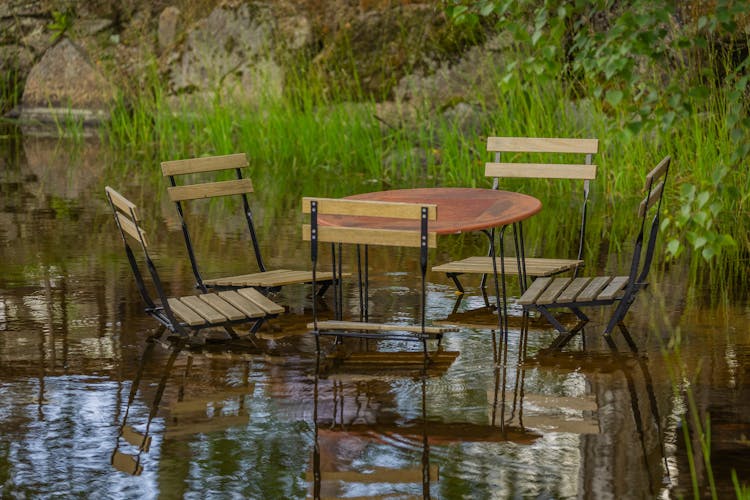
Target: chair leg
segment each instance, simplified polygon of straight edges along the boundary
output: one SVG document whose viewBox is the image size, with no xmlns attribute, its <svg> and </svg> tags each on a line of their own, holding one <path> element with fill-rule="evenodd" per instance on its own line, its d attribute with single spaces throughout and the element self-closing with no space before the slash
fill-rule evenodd
<svg viewBox="0 0 750 500">
<path fill-rule="evenodd" d="M 459 274 L 455 273 L 447 273 L 447 277 L 448 277 L 453 281 L 458 293 L 460 294 L 464 294 L 465 292 L 464 288 L 463 288 L 462 284 L 458 278 Z"/>
</svg>

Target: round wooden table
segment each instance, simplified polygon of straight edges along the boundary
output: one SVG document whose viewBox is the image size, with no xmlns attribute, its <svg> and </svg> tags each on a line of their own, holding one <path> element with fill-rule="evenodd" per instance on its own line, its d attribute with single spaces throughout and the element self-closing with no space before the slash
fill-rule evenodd
<svg viewBox="0 0 750 500">
<path fill-rule="evenodd" d="M 437 220 L 429 222 L 429 231 L 439 234 L 454 234 L 465 232 L 483 230 L 510 225 L 527 219 L 541 210 L 542 204 L 538 199 L 524 194 L 499 190 L 476 188 L 439 187 L 391 190 L 365 193 L 346 197 L 346 199 L 432 204 L 437 205 Z M 371 221 L 373 225 L 381 228 L 400 229 L 413 228 L 414 222 L 388 218 L 386 223 L 383 218 Z M 331 223 L 344 226 L 369 225 L 363 218 L 335 218 L 326 216 L 322 224 Z"/>
</svg>

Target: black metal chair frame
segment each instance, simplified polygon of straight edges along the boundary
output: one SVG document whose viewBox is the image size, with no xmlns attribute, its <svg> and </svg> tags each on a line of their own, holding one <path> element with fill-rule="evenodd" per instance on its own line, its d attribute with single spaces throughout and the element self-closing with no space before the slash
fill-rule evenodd
<svg viewBox="0 0 750 500">
<path fill-rule="evenodd" d="M 158 321 L 162 325 L 156 336 L 160 336 L 166 327 L 171 333 L 187 338 L 205 328 L 214 327 L 223 327 L 231 337 L 239 337 L 231 326 L 253 322 L 249 333 L 255 333 L 266 319 L 276 315 L 268 314 L 254 319 L 228 320 L 218 323 L 208 321 L 201 325 L 189 325 L 178 320 L 169 304 L 160 276 L 150 256 L 145 238 L 145 232 L 141 227 L 135 206 L 112 188 L 106 187 L 105 192 L 122 239 L 127 257 L 136 282 L 136 286 L 146 306 L 144 311 Z M 149 292 L 142 272 L 128 240 L 129 235 L 139 242 L 151 282 L 158 298 L 158 304 Z M 127 203 L 129 214 L 118 210 L 118 206 L 113 200 L 113 196 L 119 197 Z"/>
<path fill-rule="evenodd" d="M 427 340 L 436 339 L 440 348 L 443 332 L 457 331 L 457 328 L 447 327 L 426 327 L 426 277 L 430 237 L 427 226 L 431 207 L 434 211 L 434 206 L 422 206 L 419 224 L 420 249 L 420 272 L 421 286 L 419 316 L 420 320 L 418 329 L 405 327 L 400 331 L 395 328 L 400 325 L 392 325 L 393 328 L 376 333 L 364 330 L 357 330 L 357 325 L 350 325 L 350 330 L 319 328 L 318 308 L 313 300 L 313 322 L 311 326 L 316 337 L 317 352 L 320 353 L 320 335 L 336 336 L 336 344 L 342 343 L 342 337 L 352 337 L 383 340 L 421 341 L 426 362 L 429 358 Z M 369 319 L 368 297 L 369 293 L 369 245 L 356 243 L 357 279 L 359 303 L 359 323 L 367 323 Z M 310 220 L 309 238 L 311 245 L 311 255 L 314 287 L 317 279 L 319 256 L 320 234 L 319 215 L 323 214 L 334 215 L 336 210 L 319 210 L 319 203 L 328 200 L 304 198 L 303 203 L 303 212 L 309 206 Z M 341 242 L 331 242 L 331 255 L 334 281 L 334 311 L 335 321 L 343 321 L 343 290 L 341 284 L 343 246 Z M 351 200 L 334 200 L 365 206 L 373 203 Z M 368 217 L 384 217 L 376 213 L 369 213 Z M 400 205 L 418 205 L 401 203 Z"/>
<path fill-rule="evenodd" d="M 196 280 L 196 287 L 205 292 L 210 288 L 225 289 L 241 288 L 248 285 L 232 286 L 224 286 L 206 285 L 200 271 L 187 222 L 185 218 L 183 200 L 174 201 L 180 219 L 181 227 L 192 270 Z M 252 248 L 259 272 L 264 273 L 268 271 L 263 259 L 259 240 L 255 226 L 252 212 L 246 191 L 239 190 L 235 192 L 224 193 L 227 195 L 238 195 L 242 201 L 242 212 L 250 235 Z M 195 173 L 204 173 L 208 171 L 223 170 L 234 170 L 236 181 L 251 180 L 247 177 L 243 177 L 242 166 L 231 167 L 211 168 L 205 170 L 197 171 Z M 176 175 L 183 175 L 188 172 L 171 173 L 166 166 L 174 161 L 162 162 L 162 169 L 165 176 L 169 178 L 171 188 L 179 188 Z M 204 159 L 228 159 L 232 157 L 242 157 L 241 161 L 234 163 L 247 166 L 246 154 L 235 154 L 222 157 L 213 157 Z M 331 284 L 330 280 L 320 282 L 316 293 L 319 297 L 323 296 Z M 264 293 L 277 292 L 282 286 L 271 286 L 269 287 L 256 287 Z"/>
<path fill-rule="evenodd" d="M 522 222 L 513 224 L 513 238 L 516 258 L 519 262 L 519 285 L 522 293 L 525 291 L 528 277 L 525 272 L 525 265 L 521 266 L 526 258 L 524 246 L 519 242 L 523 242 L 523 231 Z M 577 260 L 582 260 L 584 250 L 588 208 L 590 191 L 590 179 L 586 178 L 583 182 L 583 198 L 580 213 L 581 224 L 579 230 Z M 459 294 L 454 307 L 454 313 L 462 301 L 465 290 L 458 276 L 465 273 L 447 272 L 446 276 L 452 280 Z M 487 236 L 489 244 L 487 256 L 493 258 L 497 255 L 497 251 L 493 248 L 496 230 L 481 231 Z M 486 308 L 490 306 L 489 299 L 486 289 L 488 274 L 482 274 L 480 285 Z M 504 246 L 503 235 L 501 231 L 498 242 L 502 267 L 504 267 Z M 593 153 L 585 153 L 584 165 L 591 166 L 593 159 Z M 494 175 L 492 189 L 499 190 L 500 178 Z M 494 150 L 494 162 L 499 163 L 501 159 L 501 151 Z M 573 277 L 577 276 L 580 266 L 573 269 Z M 525 163 L 519 163 L 517 168 L 523 168 Z M 554 152 L 550 149 L 543 152 L 547 153 Z M 536 139 L 545 142 L 548 139 Z"/>
<path fill-rule="evenodd" d="M 667 156 L 646 176 L 645 195 L 639 206 L 638 213 L 640 228 L 636 238 L 627 283 L 623 292 L 611 298 L 580 301 L 556 302 L 549 304 L 524 304 L 525 309 L 539 311 L 554 327 L 560 334 L 550 347 L 556 349 L 564 347 L 576 333 L 580 331 L 589 320 L 588 316 L 580 309 L 584 307 L 608 306 L 619 303 L 609 320 L 603 334 L 607 342 L 612 342 L 611 334 L 617 325 L 631 348 L 636 347 L 623 321 L 626 314 L 636 299 L 638 292 L 648 286 L 647 277 L 653 260 L 657 238 L 660 227 L 660 215 L 663 196 L 672 157 Z M 575 314 L 580 321 L 572 329 L 568 329 L 552 314 L 551 309 L 566 308 Z M 653 211 L 654 213 L 649 226 L 648 215 Z M 662 177 L 661 183 L 653 184 Z"/>
</svg>

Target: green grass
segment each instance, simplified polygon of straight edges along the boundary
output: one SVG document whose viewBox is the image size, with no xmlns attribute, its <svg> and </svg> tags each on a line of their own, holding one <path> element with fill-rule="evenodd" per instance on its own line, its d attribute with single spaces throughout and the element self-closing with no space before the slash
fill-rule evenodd
<svg viewBox="0 0 750 500">
<path fill-rule="evenodd" d="M 618 252 L 627 246 L 635 230 L 632 214 L 646 174 L 665 154 L 674 157 L 665 206 L 673 214 L 680 210 L 679 186 L 685 182 L 709 188 L 716 166 L 731 165 L 732 142 L 729 127 L 724 123 L 721 94 L 694 106 L 694 112 L 674 122 L 670 130 L 653 129 L 635 136 L 624 131 L 623 118 L 594 99 L 571 100 L 562 84 L 537 84 L 517 78 L 496 86 L 493 94 L 476 90 L 472 104 L 478 109 L 479 132 L 466 132 L 434 110 L 419 110 L 415 126 L 386 126 L 376 118 L 376 103 L 355 95 L 332 96 L 312 79 L 301 76 L 291 82 L 283 98 L 267 97 L 256 103 L 215 100 L 202 103 L 185 98 L 177 106 L 168 104 L 167 96 L 157 77 L 153 75 L 144 94 L 120 99 L 102 136 L 117 156 L 122 155 L 123 174 L 132 175 L 134 167 L 154 183 L 162 183 L 158 166 L 161 160 L 240 152 L 247 152 L 252 165 L 252 175 L 260 200 L 271 215 L 288 213 L 303 195 L 340 196 L 351 193 L 390 188 L 442 185 L 489 186 L 491 182 L 483 177 L 483 162 L 491 159 L 484 149 L 486 136 L 599 137 L 601 150 L 595 159 L 599 172 L 593 187 L 587 258 L 596 259 L 600 251 Z M 695 280 L 708 279 L 717 283 L 731 283 L 747 269 L 749 176 L 740 168 L 731 169 L 723 182 L 735 188 L 721 193 L 722 210 L 717 214 L 714 228 L 730 235 L 739 243 L 705 265 L 699 253 L 688 253 Z M 503 182 L 504 188 L 534 193 L 549 207 L 530 226 L 527 240 L 546 247 L 574 246 L 578 209 L 570 204 L 572 188 L 577 200 L 580 187 L 565 181 Z M 680 237 L 672 231 L 664 239 Z M 571 215 L 560 219 L 560 209 Z"/>
</svg>

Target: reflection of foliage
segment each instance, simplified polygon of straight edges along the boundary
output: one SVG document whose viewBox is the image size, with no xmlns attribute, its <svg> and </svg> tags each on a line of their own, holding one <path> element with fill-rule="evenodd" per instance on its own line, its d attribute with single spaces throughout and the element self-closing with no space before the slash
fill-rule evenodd
<svg viewBox="0 0 750 500">
<path fill-rule="evenodd" d="M 51 40 L 54 42 L 64 35 L 72 26 L 75 15 L 72 8 L 67 8 L 62 11 L 53 11 L 52 14 L 53 21 L 47 26 L 52 33 Z"/>
</svg>

